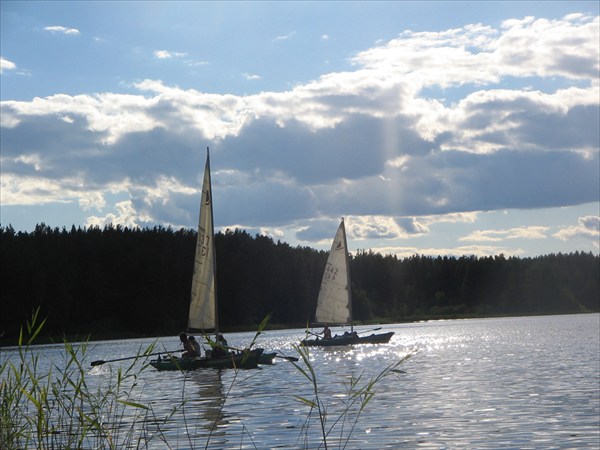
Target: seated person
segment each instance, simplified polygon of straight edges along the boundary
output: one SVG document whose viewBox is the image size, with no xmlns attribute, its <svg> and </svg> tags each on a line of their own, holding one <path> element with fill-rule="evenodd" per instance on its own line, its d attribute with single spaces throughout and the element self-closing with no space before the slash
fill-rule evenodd
<svg viewBox="0 0 600 450">
<path fill-rule="evenodd" d="M 189 336 L 188 340 L 189 340 L 190 343 L 194 350 L 194 356 L 198 357 L 201 356 L 201 350 L 200 345 L 196 340 L 194 336 Z"/>
<path fill-rule="evenodd" d="M 222 334 L 217 335 L 217 341 L 215 345 L 212 350 L 212 355 L 213 357 L 217 357 L 224 356 L 229 354 L 228 348 L 228 344 L 226 340 Z"/>
<path fill-rule="evenodd" d="M 179 334 L 180 340 L 183 345 L 184 353 L 183 351 L 182 358 L 192 358 L 198 356 L 199 356 L 199 354 L 194 347 L 193 343 L 192 342 L 188 337 L 186 333 L 183 332 Z"/>
</svg>

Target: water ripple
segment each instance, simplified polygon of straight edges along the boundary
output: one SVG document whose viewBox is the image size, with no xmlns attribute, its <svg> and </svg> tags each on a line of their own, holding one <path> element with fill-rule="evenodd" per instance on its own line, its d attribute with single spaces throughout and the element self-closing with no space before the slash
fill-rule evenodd
<svg viewBox="0 0 600 450">
<path fill-rule="evenodd" d="M 600 315 L 584 315 L 446 321 L 383 326 L 384 331 L 396 332 L 389 344 L 341 348 L 310 348 L 310 354 L 328 427 L 341 417 L 346 419 L 336 424 L 328 438 L 329 448 L 368 449 L 403 449 L 600 448 L 600 370 Z M 137 400 L 151 407 L 152 414 L 136 424 L 142 430 L 129 440 L 145 442 L 150 449 L 166 448 L 166 441 L 172 448 L 249 449 L 279 448 L 283 449 L 318 448 L 322 443 L 318 416 L 298 398 L 314 400 L 313 384 L 291 363 L 277 358 L 275 365 L 249 371 L 203 370 L 188 373 L 143 371 L 135 388 Z M 375 387 L 375 395 L 359 416 L 354 408 L 343 417 L 349 398 L 348 385 L 360 376 L 360 387 L 415 348 L 419 351 L 401 366 L 402 371 L 383 378 Z M 297 357 L 293 347 L 303 336 L 303 330 L 264 332 L 259 339 L 260 346 Z M 140 341 L 113 341 L 92 345 L 91 359 L 107 359 L 136 354 Z M 100 385 L 119 367 L 119 362 L 91 369 L 88 375 Z M 238 347 L 248 344 L 254 333 L 232 333 L 227 336 L 231 345 Z M 44 347 L 42 356 L 52 363 L 60 347 Z M 167 348 L 177 345 L 177 337 L 158 339 L 158 344 Z M 128 427 L 136 417 L 123 417 L 119 426 Z"/>
</svg>

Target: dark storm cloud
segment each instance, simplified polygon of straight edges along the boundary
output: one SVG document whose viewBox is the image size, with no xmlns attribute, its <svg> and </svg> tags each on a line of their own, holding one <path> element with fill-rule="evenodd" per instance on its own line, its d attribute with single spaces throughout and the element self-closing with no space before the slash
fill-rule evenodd
<svg viewBox="0 0 600 450">
<path fill-rule="evenodd" d="M 414 216 L 505 208 L 535 208 L 561 206 L 598 201 L 598 153 L 586 155 L 569 151 L 571 147 L 593 147 L 597 134 L 598 107 L 586 106 L 572 108 L 565 114 L 534 113 L 531 102 L 524 101 L 513 115 L 512 121 L 519 124 L 516 133 L 522 143 L 535 142 L 537 148 L 529 151 L 508 148 L 489 154 L 478 154 L 459 151 L 442 151 L 439 146 L 455 139 L 451 131 L 439 136 L 437 142 L 426 142 L 411 129 L 412 121 L 402 117 L 382 119 L 356 114 L 337 126 L 313 131 L 300 122 L 289 122 L 283 127 L 269 120 L 258 120 L 245 127 L 239 135 L 215 144 L 212 151 L 214 194 L 218 203 L 217 220 L 221 225 L 276 226 L 305 221 L 315 216 L 338 217 L 349 214 L 358 215 Z M 125 134 L 113 144 L 105 144 L 106 133 L 90 131 L 85 118 L 71 114 L 68 121 L 55 115 L 22 117 L 18 127 L 3 129 L 2 152 L 5 161 L 2 170 L 60 180 L 77 174 L 86 180 L 81 190 L 127 181 L 135 210 L 156 222 L 193 226 L 197 209 L 197 189 L 200 183 L 208 141 L 199 133 L 183 133 L 163 127 Z M 186 193 L 162 188 L 158 198 L 149 199 L 148 189 L 158 188 L 164 179 L 171 179 L 189 189 Z M 479 117 L 485 122 L 485 110 L 510 109 L 507 104 L 493 103 L 481 106 Z M 39 168 L 10 157 L 39 154 Z M 402 156 L 408 157 L 407 164 L 396 168 L 386 166 L 386 162 Z M 508 143 L 509 139 L 499 140 L 483 134 L 480 141 Z M 302 232 L 303 236 L 321 234 L 316 230 Z"/>
<path fill-rule="evenodd" d="M 226 139 L 218 146 L 221 166 L 226 167 L 235 167 L 241 170 L 262 172 L 266 175 L 272 172 L 282 172 L 299 183 L 318 184 L 331 182 L 341 179 L 356 179 L 380 174 L 386 161 L 391 158 L 405 154 L 424 154 L 432 146 L 409 128 L 413 124 L 406 118 L 400 117 L 384 120 L 358 114 L 350 117 L 344 122 L 332 128 L 325 128 L 315 131 L 307 129 L 306 125 L 298 122 L 287 122 L 284 128 L 268 120 L 258 120 L 244 128 L 240 135 Z M 397 137 L 397 144 L 391 148 L 385 139 L 391 130 Z"/>
<path fill-rule="evenodd" d="M 597 148 L 600 141 L 600 128 L 596 125 L 600 123 L 600 105 L 583 105 L 570 108 L 566 114 L 539 112 L 530 113 L 516 112 L 508 120 L 513 120 L 521 124 L 514 137 L 525 146 L 532 143 L 546 150 L 562 150 L 589 148 Z"/>
<path fill-rule="evenodd" d="M 284 225 L 299 219 L 305 219 L 311 217 L 315 214 L 315 202 L 309 190 L 304 187 L 276 181 L 255 182 L 251 184 L 241 184 L 225 187 L 221 189 L 214 188 L 215 208 L 215 213 L 221 225 L 234 225 L 239 224 L 257 227 L 261 225 L 277 226 Z"/>
<path fill-rule="evenodd" d="M 423 163 L 448 181 L 445 194 L 449 199 L 448 204 L 429 212 L 443 213 L 459 211 L 489 210 L 509 208 L 537 208 L 562 206 L 585 203 L 599 200 L 598 154 L 589 159 L 569 151 L 548 153 L 507 151 L 486 155 L 480 155 L 451 152 L 441 154 Z"/>
<path fill-rule="evenodd" d="M 20 117 L 21 122 L 17 126 L 10 128 L 2 128 L 2 145 L 3 171 L 23 175 L 31 175 L 35 173 L 52 178 L 66 177 L 76 175 L 85 161 L 90 159 L 94 153 L 100 153 L 100 142 L 105 135 L 89 131 L 87 120 L 83 117 L 71 113 L 67 119 L 54 114 L 50 115 L 24 116 Z M 35 168 L 31 165 L 22 164 L 33 156 L 39 159 L 39 167 Z M 5 113 L 10 112 L 10 107 L 3 108 Z"/>
<path fill-rule="evenodd" d="M 175 176 L 189 183 L 194 181 L 194 177 L 202 170 L 204 162 L 204 148 L 201 143 L 206 142 L 201 135 L 177 134 L 163 128 L 155 128 L 148 131 L 125 134 L 113 144 L 104 143 L 108 137 L 106 132 L 91 131 L 87 118 L 70 113 L 67 119 L 51 114 L 24 116 L 20 117 L 20 123 L 12 128 L 2 128 L 2 142 L 3 170 L 17 174 L 28 175 L 34 174 L 51 179 L 62 179 L 73 176 L 84 175 L 89 184 L 100 185 L 129 178 L 138 184 L 153 185 L 157 176 Z M 33 156 L 39 158 L 38 169 L 22 162 Z"/>
</svg>

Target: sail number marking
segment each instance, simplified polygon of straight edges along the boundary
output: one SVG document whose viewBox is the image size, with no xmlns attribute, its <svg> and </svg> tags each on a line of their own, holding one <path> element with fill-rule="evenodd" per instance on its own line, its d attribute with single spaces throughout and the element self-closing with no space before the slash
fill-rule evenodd
<svg viewBox="0 0 600 450">
<path fill-rule="evenodd" d="M 210 238 L 207 233 L 202 233 L 198 238 L 198 246 L 200 251 L 200 255 L 203 257 L 207 257 L 209 253 L 209 246 Z"/>
<path fill-rule="evenodd" d="M 334 281 L 339 271 L 339 269 L 335 267 L 330 264 L 327 264 L 325 271 L 325 277 L 329 280 Z"/>
</svg>

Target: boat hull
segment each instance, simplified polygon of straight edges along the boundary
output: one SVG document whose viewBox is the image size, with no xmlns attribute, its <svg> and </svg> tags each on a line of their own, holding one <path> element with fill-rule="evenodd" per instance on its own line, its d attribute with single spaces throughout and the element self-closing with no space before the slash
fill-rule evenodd
<svg viewBox="0 0 600 450">
<path fill-rule="evenodd" d="M 265 365 L 272 365 L 277 354 L 278 353 L 272 352 L 274 353 L 267 353 L 263 352 L 260 357 L 258 363 L 258 364 Z"/>
<path fill-rule="evenodd" d="M 164 358 L 160 358 L 150 361 L 150 365 L 160 371 L 179 370 L 194 370 L 202 368 L 215 368 L 220 369 L 225 368 L 250 369 L 258 367 L 258 364 L 263 351 L 262 349 L 257 349 L 253 350 L 239 352 L 217 357 L 209 357 L 181 358 L 173 356 Z"/>
<path fill-rule="evenodd" d="M 323 347 L 338 346 L 345 346 L 363 344 L 379 344 L 388 343 L 391 338 L 394 334 L 394 332 L 386 332 L 388 333 L 373 334 L 366 336 L 354 336 L 350 334 L 344 335 L 337 335 L 329 339 L 317 339 L 303 340 L 301 343 L 306 346 L 319 346 Z"/>
</svg>

